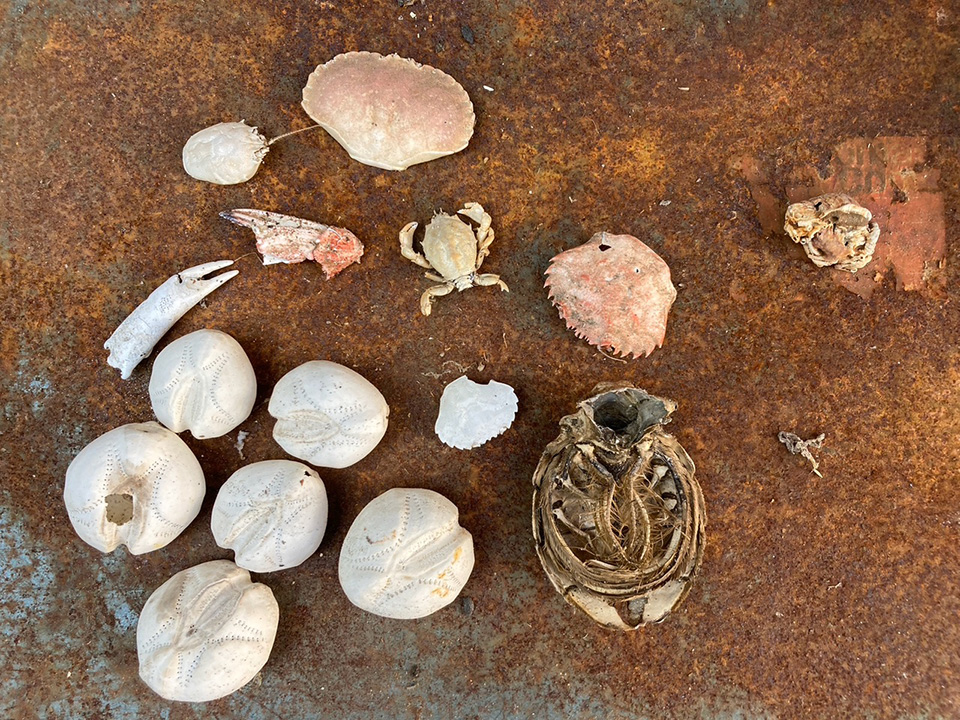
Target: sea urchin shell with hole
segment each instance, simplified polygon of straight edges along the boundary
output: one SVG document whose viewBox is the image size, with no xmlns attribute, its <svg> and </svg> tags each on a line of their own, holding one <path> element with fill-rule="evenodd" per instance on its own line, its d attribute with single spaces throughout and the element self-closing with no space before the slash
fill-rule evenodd
<svg viewBox="0 0 960 720">
<path fill-rule="evenodd" d="M 453 78 L 439 70 L 396 55 L 384 56 L 369 52 L 349 52 L 338 56 L 315 69 L 303 91 L 302 106 L 309 116 L 320 125 L 358 162 L 389 170 L 403 170 L 412 165 L 455 153 L 466 147 L 472 135 L 475 118 L 472 102 L 463 87 Z"/>
<path fill-rule="evenodd" d="M 669 267 L 657 254 L 638 239 L 630 235 L 615 235 L 599 232 L 583 245 L 563 252 L 554 257 L 546 272 L 546 284 L 550 298 L 569 328 L 592 345 L 619 355 L 646 356 L 663 343 L 669 311 L 677 295 L 671 280 Z"/>
<path fill-rule="evenodd" d="M 109 553 L 122 544 L 135 556 L 164 547 L 181 533 L 199 513 L 206 488 L 202 469 L 192 451 L 176 434 L 154 422 L 121 425 L 102 435 L 83 448 L 70 464 L 66 473 L 64 499 L 70 520 L 81 539 L 102 552 Z"/>
</svg>

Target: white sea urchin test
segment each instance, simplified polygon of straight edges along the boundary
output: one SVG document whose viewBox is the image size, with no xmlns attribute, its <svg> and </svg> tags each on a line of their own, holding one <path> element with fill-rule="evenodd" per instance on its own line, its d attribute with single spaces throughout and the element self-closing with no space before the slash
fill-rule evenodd
<svg viewBox="0 0 960 720">
<path fill-rule="evenodd" d="M 176 340 L 159 353 L 154 363 L 149 385 L 149 393 L 154 412 L 162 424 L 178 433 L 188 429 L 198 439 L 219 437 L 233 430 L 250 415 L 256 399 L 257 385 L 253 367 L 240 344 L 232 336 L 217 330 L 205 329 L 191 333 Z"/>
<path fill-rule="evenodd" d="M 322 541 L 328 517 L 328 503 L 324 484 L 316 472 L 302 463 L 286 460 L 269 460 L 250 464 L 237 470 L 221 488 L 213 508 L 211 527 L 217 544 L 221 547 L 234 549 L 238 566 L 254 572 L 270 572 L 300 565 L 316 551 Z"/>
<path fill-rule="evenodd" d="M 359 461 L 373 450 L 386 432 L 389 408 L 382 394 L 367 380 L 351 369 L 330 361 L 310 361 L 287 373 L 277 383 L 267 409 L 278 420 L 273 431 L 274 440 L 288 453 L 319 467 L 345 468 Z"/>
<path fill-rule="evenodd" d="M 137 629 L 137 646 L 140 678 L 155 692 L 165 699 L 186 702 L 207 702 L 235 692 L 255 677 L 269 658 L 278 628 L 279 608 L 270 588 L 263 584 L 252 583 L 248 572 L 226 559 L 201 564 L 177 573 L 151 595 L 140 614 Z"/>
<path fill-rule="evenodd" d="M 425 617 L 454 601 L 468 580 L 474 566 L 474 548 L 471 534 L 459 525 L 458 508 L 441 494 L 425 489 L 394 488 L 374 499 L 361 512 L 351 526 L 343 543 L 339 563 L 340 583 L 349 600 L 355 605 L 369 612 L 389 618 L 410 619 Z"/>
<path fill-rule="evenodd" d="M 164 547 L 181 533 L 198 514 L 205 492 L 204 476 L 196 456 L 178 436 L 154 422 L 123 425 L 100 436 L 89 444 L 73 459 L 67 470 L 64 491 L 64 500 L 71 523 L 81 539 L 103 552 L 111 552 L 123 543 L 134 556 Z"/>
</svg>

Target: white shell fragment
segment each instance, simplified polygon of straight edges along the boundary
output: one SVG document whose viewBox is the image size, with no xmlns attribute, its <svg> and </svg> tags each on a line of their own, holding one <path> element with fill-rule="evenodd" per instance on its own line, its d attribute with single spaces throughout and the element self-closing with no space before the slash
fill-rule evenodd
<svg viewBox="0 0 960 720">
<path fill-rule="evenodd" d="M 178 436 L 154 422 L 127 424 L 105 433 L 86 446 L 71 462 L 66 473 L 64 500 L 72 525 L 82 540 L 103 552 L 111 552 L 119 545 L 126 545 L 131 554 L 138 555 L 164 547 L 182 532 L 198 514 L 205 492 L 204 475 L 196 457 Z"/>
<path fill-rule="evenodd" d="M 468 580 L 475 563 L 472 535 L 458 524 L 458 508 L 441 494 L 425 489 L 394 488 L 377 497 L 364 508 L 351 526 L 343 543 L 339 564 L 340 583 L 349 600 L 362 609 L 384 617 L 406 619 L 426 617 L 454 601 Z"/>
<path fill-rule="evenodd" d="M 302 463 L 285 460 L 272 460 L 250 464 L 236 471 L 221 488 L 214 505 L 211 526 L 218 546 L 235 550 L 237 565 L 253 572 L 270 572 L 299 565 L 309 558 L 319 547 L 325 531 L 328 515 L 328 503 L 324 484 L 316 472 Z"/>
<path fill-rule="evenodd" d="M 256 399 L 257 385 L 253 367 L 239 343 L 229 335 L 217 330 L 205 329 L 191 333 L 176 340 L 159 353 L 154 363 L 149 385 L 149 393 L 154 412 L 162 424 L 178 433 L 188 429 L 198 439 L 216 438 L 228 433 L 249 417 Z"/>
<path fill-rule="evenodd" d="M 127 379 L 140 361 L 151 353 L 155 345 L 182 316 L 212 292 L 237 275 L 238 271 L 232 270 L 208 279 L 204 276 L 233 264 L 233 260 L 220 260 L 199 265 L 180 272 L 172 276 L 151 293 L 117 328 L 103 346 L 110 351 L 107 364 L 120 370 L 122 379 Z"/>
<path fill-rule="evenodd" d="M 278 420 L 273 431 L 274 440 L 288 453 L 319 467 L 345 468 L 361 460 L 375 448 L 386 432 L 389 408 L 382 394 L 367 380 L 351 369 L 330 361 L 310 361 L 294 369 L 280 379 L 269 402 L 268 412 Z"/>
<path fill-rule="evenodd" d="M 191 136 L 183 147 L 182 156 L 184 170 L 192 177 L 199 180 L 221 185 L 228 185 L 242 183 L 252 178 L 256 173 L 269 149 L 266 139 L 256 128 L 248 126 L 243 122 L 230 122 L 216 124 L 200 131 Z"/>
<path fill-rule="evenodd" d="M 466 147 L 472 135 L 475 118 L 473 106 L 465 90 L 453 78 L 439 70 L 396 55 L 384 56 L 369 52 L 349 52 L 338 56 L 315 69 L 303 91 L 302 105 L 305 111 L 359 162 L 387 170 L 403 170 L 412 165 L 455 153 Z"/>
<path fill-rule="evenodd" d="M 441 397 L 439 413 L 435 426 L 435 431 L 442 442 L 451 447 L 462 449 L 470 449 L 480 446 L 506 431 L 512 424 L 518 408 L 517 396 L 511 386 L 493 380 L 484 385 L 470 380 L 464 375 L 445 386 Z"/>
<path fill-rule="evenodd" d="M 165 699 L 186 702 L 206 702 L 231 694 L 253 679 L 268 660 L 278 628 L 279 608 L 270 588 L 263 584 L 252 583 L 248 572 L 226 559 L 201 564 L 175 574 L 151 595 L 140 614 L 137 630 L 137 646 L 140 678 L 155 692 Z"/>
</svg>

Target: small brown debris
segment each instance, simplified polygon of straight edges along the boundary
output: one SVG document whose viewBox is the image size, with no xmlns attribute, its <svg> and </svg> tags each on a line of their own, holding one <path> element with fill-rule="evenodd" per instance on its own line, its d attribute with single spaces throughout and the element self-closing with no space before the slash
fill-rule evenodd
<svg viewBox="0 0 960 720">
<path fill-rule="evenodd" d="M 812 464 L 812 471 L 819 477 L 823 477 L 818 469 L 819 463 L 810 452 L 810 448 L 821 449 L 826 434 L 822 433 L 815 437 L 808 440 L 803 440 L 797 435 L 792 433 L 781 431 L 778 435 L 778 440 L 785 445 L 788 451 L 792 454 L 800 454 Z"/>
</svg>

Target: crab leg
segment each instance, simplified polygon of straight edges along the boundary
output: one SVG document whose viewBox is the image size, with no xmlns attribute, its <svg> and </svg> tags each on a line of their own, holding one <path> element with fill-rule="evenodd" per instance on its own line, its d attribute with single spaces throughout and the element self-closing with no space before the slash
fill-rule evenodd
<svg viewBox="0 0 960 720">
<path fill-rule="evenodd" d="M 476 232 L 478 247 L 478 251 L 476 269 L 478 269 L 489 252 L 489 248 L 494 240 L 495 235 L 491 226 L 492 220 L 491 216 L 485 212 L 482 206 L 478 203 L 471 202 L 466 204 L 458 213 L 478 223 L 479 227 Z"/>
<path fill-rule="evenodd" d="M 474 277 L 474 285 L 479 286 L 489 286 L 498 285 L 502 291 L 510 292 L 508 286 L 502 281 L 498 275 L 489 273 L 484 274 L 479 274 Z"/>
<path fill-rule="evenodd" d="M 232 270 L 205 280 L 204 276 L 233 264 L 234 260 L 220 260 L 199 265 L 175 274 L 153 291 L 117 328 L 103 346 L 110 351 L 107 364 L 120 370 L 122 379 L 128 379 L 138 363 L 150 354 L 156 344 L 163 336 L 181 317 L 210 293 L 237 275 L 238 271 Z"/>
<path fill-rule="evenodd" d="M 456 288 L 451 282 L 447 284 L 434 286 L 428 289 L 422 294 L 420 302 L 421 311 L 424 316 L 429 316 L 431 313 L 433 298 L 449 294 Z"/>
<path fill-rule="evenodd" d="M 407 259 L 422 267 L 432 270 L 432 265 L 427 261 L 425 257 L 413 249 L 413 236 L 415 231 L 418 226 L 417 222 L 410 222 L 399 233 L 401 254 Z M 429 312 L 424 313 L 429 315 Z"/>
</svg>

